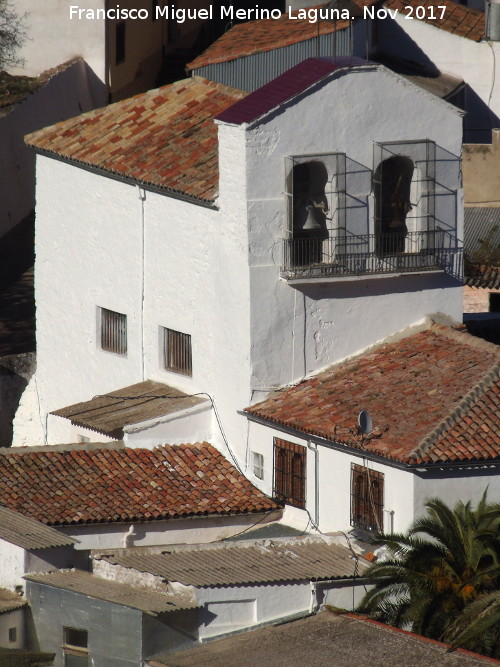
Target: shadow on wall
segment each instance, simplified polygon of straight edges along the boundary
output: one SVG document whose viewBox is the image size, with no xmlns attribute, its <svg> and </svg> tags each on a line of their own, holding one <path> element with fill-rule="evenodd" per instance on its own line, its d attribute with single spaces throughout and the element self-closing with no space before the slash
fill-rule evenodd
<svg viewBox="0 0 500 667">
<path fill-rule="evenodd" d="M 0 447 L 10 447 L 13 435 L 13 422 L 21 397 L 26 386 L 35 369 L 35 353 L 25 353 L 27 354 L 11 355 L 6 357 L 0 358 Z"/>
<path fill-rule="evenodd" d="M 376 33 L 377 37 L 376 46 L 371 57 L 401 75 L 415 75 L 430 78 L 436 78 L 442 74 L 427 55 L 396 22 L 388 17 L 377 22 Z M 467 143 L 491 143 L 491 129 L 500 126 L 499 119 L 469 85 L 466 83 L 444 99 L 465 112 L 463 140 Z M 403 53 L 405 58 L 400 58 Z"/>
</svg>

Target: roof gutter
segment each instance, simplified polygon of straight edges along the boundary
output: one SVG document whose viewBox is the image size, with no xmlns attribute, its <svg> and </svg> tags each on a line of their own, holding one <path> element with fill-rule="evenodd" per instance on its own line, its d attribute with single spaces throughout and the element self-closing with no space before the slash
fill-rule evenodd
<svg viewBox="0 0 500 667">
<path fill-rule="evenodd" d="M 371 460 L 394 468 L 416 472 L 427 472 L 432 470 L 447 469 L 490 467 L 500 466 L 500 459 L 465 461 L 452 461 L 429 463 L 405 463 L 359 448 L 354 447 L 348 444 L 341 443 L 288 426 L 274 422 L 241 410 L 237 413 L 244 416 L 249 420 L 259 424 L 305 440 L 311 443 L 316 443 L 323 446 L 340 451 L 344 451 L 354 456 L 362 458 L 367 458 Z"/>
<path fill-rule="evenodd" d="M 175 190 L 165 187 L 158 186 L 148 182 L 130 177 L 74 159 L 68 158 L 52 151 L 40 148 L 32 144 L 25 144 L 36 153 L 40 155 L 66 163 L 92 173 L 109 178 L 128 185 L 139 186 L 145 190 L 180 200 L 185 202 L 218 211 L 218 207 L 213 202 L 187 195 Z"/>
</svg>

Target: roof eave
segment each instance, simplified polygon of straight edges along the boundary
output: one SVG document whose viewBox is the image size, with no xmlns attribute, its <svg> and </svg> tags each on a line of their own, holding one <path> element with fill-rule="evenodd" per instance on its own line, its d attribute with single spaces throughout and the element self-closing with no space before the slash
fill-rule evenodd
<svg viewBox="0 0 500 667">
<path fill-rule="evenodd" d="M 35 144 L 26 142 L 26 145 L 40 155 L 66 163 L 92 173 L 109 178 L 125 184 L 140 187 L 148 191 L 214 210 L 219 210 L 215 203 L 216 199 L 212 200 L 208 200 L 189 195 L 177 190 L 138 179 L 94 165 L 62 155 L 56 152 L 41 148 Z"/>
<path fill-rule="evenodd" d="M 452 460 L 425 462 L 415 462 L 405 461 L 382 455 L 342 441 L 336 441 L 298 429 L 288 425 L 273 421 L 244 410 L 237 413 L 252 421 L 294 436 L 314 442 L 339 451 L 343 451 L 356 456 L 373 460 L 388 466 L 411 471 L 425 471 L 429 469 L 468 467 L 500 466 L 500 458 L 494 459 L 476 459 Z"/>
</svg>

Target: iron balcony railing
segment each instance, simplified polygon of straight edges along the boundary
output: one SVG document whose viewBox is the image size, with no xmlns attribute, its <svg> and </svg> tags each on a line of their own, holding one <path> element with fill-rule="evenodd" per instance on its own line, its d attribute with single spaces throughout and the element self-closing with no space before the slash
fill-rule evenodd
<svg viewBox="0 0 500 667">
<path fill-rule="evenodd" d="M 462 278 L 462 248 L 454 236 L 443 230 L 411 232 L 406 235 L 402 234 L 340 235 L 325 238 L 303 238 L 283 239 L 283 262 L 280 275 L 288 280 L 305 279 L 408 273 L 442 270 L 458 278 Z"/>
</svg>

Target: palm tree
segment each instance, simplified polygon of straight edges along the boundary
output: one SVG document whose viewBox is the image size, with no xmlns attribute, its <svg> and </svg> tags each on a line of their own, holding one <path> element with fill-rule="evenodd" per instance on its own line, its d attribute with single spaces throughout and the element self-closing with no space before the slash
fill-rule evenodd
<svg viewBox="0 0 500 667">
<path fill-rule="evenodd" d="M 462 647 L 488 655 L 495 658 L 500 658 L 500 590 L 481 596 L 466 606 L 461 614 L 452 622 L 448 625 L 443 635 L 444 641 L 451 643 L 451 649 Z"/>
<path fill-rule="evenodd" d="M 379 534 L 374 537 L 375 544 L 385 547 L 388 557 L 373 564 L 365 575 L 374 581 L 374 586 L 364 597 L 359 607 L 360 611 L 389 624 L 408 629 L 434 639 L 444 639 L 447 630 L 469 605 L 483 596 L 498 590 L 500 578 L 500 504 L 488 504 L 485 491 L 475 510 L 469 502 L 459 501 L 452 510 L 438 498 L 426 502 L 427 514 L 413 523 L 407 534 Z M 453 641 L 471 641 L 463 638 L 457 626 Z"/>
</svg>

